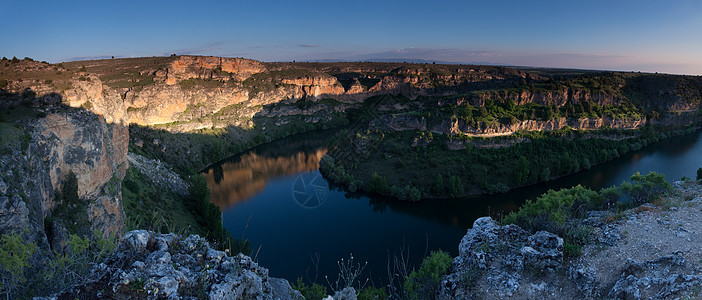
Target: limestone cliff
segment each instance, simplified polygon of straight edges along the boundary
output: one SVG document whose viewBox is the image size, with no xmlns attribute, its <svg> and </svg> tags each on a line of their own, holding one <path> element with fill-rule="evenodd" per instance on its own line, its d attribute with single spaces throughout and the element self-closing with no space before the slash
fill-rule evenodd
<svg viewBox="0 0 702 300">
<path fill-rule="evenodd" d="M 477 127 L 468 125 L 465 121 L 457 119 L 449 120 L 444 120 L 440 123 L 432 127 L 431 130 L 439 133 L 450 134 L 465 134 L 471 136 L 482 136 L 487 137 L 491 136 L 508 135 L 521 130 L 530 131 L 551 131 L 560 129 L 568 126 L 577 130 L 591 130 L 603 128 L 630 129 L 638 128 L 645 125 L 645 119 L 636 118 L 634 119 L 615 119 L 611 117 L 603 117 L 601 118 L 589 118 L 573 119 L 559 118 L 547 121 L 539 120 L 519 120 L 511 124 L 505 124 L 498 122 L 487 124 L 484 123 Z"/>
<path fill-rule="evenodd" d="M 426 96 L 446 96 L 443 102 L 480 107 L 489 99 L 500 102 L 508 101 L 518 105 L 534 104 L 559 107 L 569 104 L 606 106 L 641 105 L 643 109 L 655 109 L 659 112 L 697 110 L 702 96 L 696 78 L 691 77 L 603 72 L 590 75 L 554 75 L 544 71 L 535 72 L 503 67 L 454 65 L 437 65 L 390 63 L 265 63 L 247 59 L 191 56 L 174 56 L 157 58 L 122 59 L 67 63 L 70 69 L 87 68 L 81 81 L 74 81 L 65 94 L 72 107 L 84 105 L 89 97 L 94 111 L 106 115 L 108 120 L 121 118 L 126 122 L 144 125 L 158 125 L 170 131 L 188 131 L 206 128 L 251 127 L 252 117 L 271 115 L 265 110 L 269 106 L 279 104 L 293 104 L 300 100 L 318 102 L 324 99 L 335 99 L 334 111 L 341 112 L 360 107 L 362 102 L 370 97 L 392 94 L 404 96 L 414 100 Z M 513 126 L 494 126 L 481 134 L 502 133 L 520 129 Z M 590 127 L 597 123 L 619 125 L 605 120 L 585 120 L 586 124 L 568 124 L 572 127 Z M 558 124 L 528 124 L 519 124 L 522 129 L 545 127 Z M 630 128 L 638 126 L 630 123 Z"/>
<path fill-rule="evenodd" d="M 90 224 L 82 230 L 98 230 L 106 234 L 119 234 L 123 231 L 124 219 L 121 203 L 121 181 L 124 177 L 127 164 L 126 158 L 128 142 L 128 131 L 126 127 L 106 122 L 105 118 L 83 110 L 55 108 L 46 108 L 45 118 L 21 120 L 15 125 L 24 137 L 26 144 L 11 145 L 0 158 L 1 181 L 4 188 L 0 189 L 0 232 L 8 232 L 13 230 L 29 228 L 34 242 L 47 247 L 50 242 L 47 238 L 45 218 L 50 217 L 59 218 L 53 213 L 58 204 L 54 193 L 61 190 L 69 173 L 76 174 L 79 196 L 86 204 L 87 210 L 79 213 L 83 213 Z"/>
</svg>

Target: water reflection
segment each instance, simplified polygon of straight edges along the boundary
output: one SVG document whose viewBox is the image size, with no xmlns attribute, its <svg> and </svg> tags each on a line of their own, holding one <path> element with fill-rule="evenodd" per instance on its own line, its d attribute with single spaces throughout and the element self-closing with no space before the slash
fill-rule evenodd
<svg viewBox="0 0 702 300">
<path fill-rule="evenodd" d="M 248 199 L 262 191 L 271 180 L 284 176 L 317 170 L 322 156 L 327 152 L 325 138 L 315 139 L 296 139 L 281 140 L 265 147 L 260 147 L 253 151 L 234 156 L 226 160 L 213 165 L 203 171 L 211 191 L 211 201 L 223 210 Z"/>
</svg>

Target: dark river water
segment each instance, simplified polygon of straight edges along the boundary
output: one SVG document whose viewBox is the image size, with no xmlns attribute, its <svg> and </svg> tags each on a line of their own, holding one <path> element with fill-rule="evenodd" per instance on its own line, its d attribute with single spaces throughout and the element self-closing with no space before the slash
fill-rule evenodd
<svg viewBox="0 0 702 300">
<path fill-rule="evenodd" d="M 440 200 L 428 200 L 417 203 L 407 203 L 360 194 L 351 194 L 330 186 L 318 171 L 319 160 L 326 152 L 326 143 L 334 132 L 318 132 L 295 136 L 260 146 L 211 166 L 204 171 L 212 193 L 212 201 L 222 209 L 224 227 L 236 238 L 244 238 L 251 241 L 252 254 L 262 266 L 269 268 L 271 276 L 285 278 L 291 281 L 301 277 L 326 285 L 325 274 L 332 283 L 338 272 L 337 261 L 352 254 L 355 260 L 367 264 L 362 277 L 371 279 L 376 285 L 387 281 L 388 258 L 398 254 L 404 249 L 411 263 L 418 266 L 428 251 L 442 249 L 456 256 L 460 240 L 475 219 L 488 215 L 496 216 L 517 208 L 527 199 L 533 199 L 550 189 L 559 189 L 579 184 L 595 189 L 619 184 L 636 172 L 647 173 L 651 171 L 663 172 L 669 181 L 678 180 L 684 176 L 695 178 L 697 168 L 702 167 L 702 145 L 700 132 L 687 136 L 671 138 L 591 169 L 550 182 L 518 189 L 499 195 Z"/>
</svg>

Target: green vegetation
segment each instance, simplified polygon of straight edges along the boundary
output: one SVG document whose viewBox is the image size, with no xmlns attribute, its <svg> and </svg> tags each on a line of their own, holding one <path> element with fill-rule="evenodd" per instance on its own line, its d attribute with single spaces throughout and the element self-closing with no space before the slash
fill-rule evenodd
<svg viewBox="0 0 702 300">
<path fill-rule="evenodd" d="M 79 234 L 83 236 L 90 234 L 90 224 L 87 211 L 88 204 L 86 200 L 82 199 L 78 196 L 78 183 L 76 175 L 71 171 L 66 177 L 61 191 L 55 191 L 54 200 L 58 204 L 51 213 L 50 217 L 45 220 L 45 226 L 51 229 L 51 224 L 55 221 L 61 221 L 70 234 Z"/>
<path fill-rule="evenodd" d="M 11 296 L 15 296 L 16 291 L 22 288 L 22 285 L 28 280 L 25 276 L 25 272 L 30 266 L 30 259 L 37 249 L 35 244 L 22 238 L 22 232 L 16 232 L 3 234 L 0 238 L 0 290 L 5 294 L 7 299 L 11 299 Z"/>
<path fill-rule="evenodd" d="M 327 288 L 321 285 L 316 283 L 312 283 L 309 285 L 305 284 L 302 278 L 298 278 L 296 283 L 293 283 L 292 286 L 294 289 L 300 291 L 303 296 L 307 299 L 321 299 L 327 297 Z"/>
<path fill-rule="evenodd" d="M 702 180 L 702 168 L 698 168 L 697 172 L 697 176 L 696 179 L 698 180 Z"/>
<path fill-rule="evenodd" d="M 227 248 L 233 254 L 239 253 L 250 254 L 249 242 L 232 238 L 228 232 L 222 228 L 220 209 L 210 202 L 209 190 L 202 175 L 192 175 L 189 184 L 189 192 L 186 197 L 169 190 L 165 190 L 154 183 L 147 177 L 132 168 L 128 168 L 126 176 L 122 183 L 123 206 L 125 211 L 127 230 L 144 229 L 165 233 L 173 232 L 184 234 L 199 234 L 206 237 L 213 243 L 213 247 Z"/>
<path fill-rule="evenodd" d="M 185 204 L 186 198 L 170 190 L 165 190 L 155 184 L 148 178 L 133 168 L 128 168 L 124 179 L 122 182 L 122 188 L 123 208 L 125 212 L 126 220 L 126 230 L 144 229 L 161 232 L 187 233 L 182 231 L 186 228 L 199 228 L 198 222 L 195 218 L 188 210 Z M 194 229 L 192 233 L 202 233 Z"/>
<path fill-rule="evenodd" d="M 452 258 L 448 253 L 438 250 L 440 251 L 432 251 L 430 255 L 425 257 L 418 271 L 413 270 L 407 278 L 404 284 L 405 291 L 408 293 L 410 299 L 430 299 L 435 298 L 438 290 L 440 281 L 442 276 L 447 274 L 449 267 L 451 266 Z"/>
<path fill-rule="evenodd" d="M 502 222 L 506 224 L 516 224 L 528 231 L 533 232 L 544 230 L 557 234 L 564 237 L 564 254 L 568 257 L 579 256 L 581 247 L 590 241 L 591 227 L 580 225 L 579 221 L 586 217 L 588 211 L 609 211 L 612 215 L 624 209 L 638 206 L 645 202 L 655 202 L 672 190 L 670 184 L 666 182 L 663 174 L 652 172 L 646 175 L 636 174 L 632 175 L 629 182 L 624 182 L 618 187 L 603 189 L 597 192 L 581 186 L 555 191 L 551 190 L 541 196 L 534 201 L 528 201 L 517 210 L 505 216 Z"/>
<path fill-rule="evenodd" d="M 382 287 L 378 288 L 371 286 L 367 286 L 361 290 L 358 294 L 357 299 L 360 300 L 377 300 L 388 299 L 388 296 L 386 290 Z M 308 299 L 316 299 L 314 298 L 305 298 Z"/>
<path fill-rule="evenodd" d="M 445 197 L 459 197 L 471 194 L 490 194 L 504 192 L 514 187 L 538 183 L 580 171 L 601 163 L 615 159 L 626 153 L 637 150 L 666 138 L 693 133 L 696 128 L 655 128 L 650 125 L 636 130 L 621 130 L 607 129 L 588 131 L 565 128 L 554 131 L 519 132 L 507 137 L 473 138 L 462 135 L 440 135 L 425 131 L 390 131 L 374 130 L 356 134 L 355 143 L 369 145 L 363 153 L 343 156 L 341 161 L 332 156 L 319 165 L 326 178 L 347 188 L 351 187 L 394 197 L 406 201 L 415 201 L 420 198 Z M 348 144 L 332 144 L 337 149 L 349 148 Z M 459 145 L 465 149 L 450 148 L 450 145 Z M 336 149 L 331 155 L 345 152 Z"/>
<path fill-rule="evenodd" d="M 93 267 L 102 262 L 113 253 L 117 246 L 119 238 L 113 235 L 106 236 L 102 233 L 96 230 L 91 236 L 83 238 L 75 234 L 71 234 L 66 242 L 66 246 L 64 251 L 55 251 L 54 256 L 42 269 L 35 280 L 37 281 L 36 290 L 32 291 L 35 295 L 45 295 L 66 289 L 76 284 L 83 282 L 88 278 Z"/>
</svg>

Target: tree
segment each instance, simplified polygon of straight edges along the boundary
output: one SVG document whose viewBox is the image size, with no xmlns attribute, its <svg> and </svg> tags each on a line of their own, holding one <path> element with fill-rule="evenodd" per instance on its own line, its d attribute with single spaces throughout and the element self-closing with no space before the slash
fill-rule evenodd
<svg viewBox="0 0 702 300">
<path fill-rule="evenodd" d="M 369 190 L 382 194 L 386 194 L 388 189 L 386 179 L 382 176 L 375 172 L 374 172 L 370 180 L 369 185 Z"/>
<path fill-rule="evenodd" d="M 529 164 L 525 156 L 520 156 L 517 166 L 514 173 L 514 177 L 516 185 L 521 185 L 525 184 L 529 176 Z"/>
<path fill-rule="evenodd" d="M 697 173 L 697 180 L 702 180 L 702 168 L 698 168 Z"/>
<path fill-rule="evenodd" d="M 435 195 L 436 194 L 439 195 L 444 193 L 444 185 L 443 178 L 441 174 L 438 174 L 436 177 L 434 186 L 433 190 Z"/>
<path fill-rule="evenodd" d="M 450 176 L 449 179 L 449 183 L 448 192 L 450 197 L 455 198 L 461 196 L 464 192 L 464 188 L 460 178 L 455 176 Z"/>
</svg>

